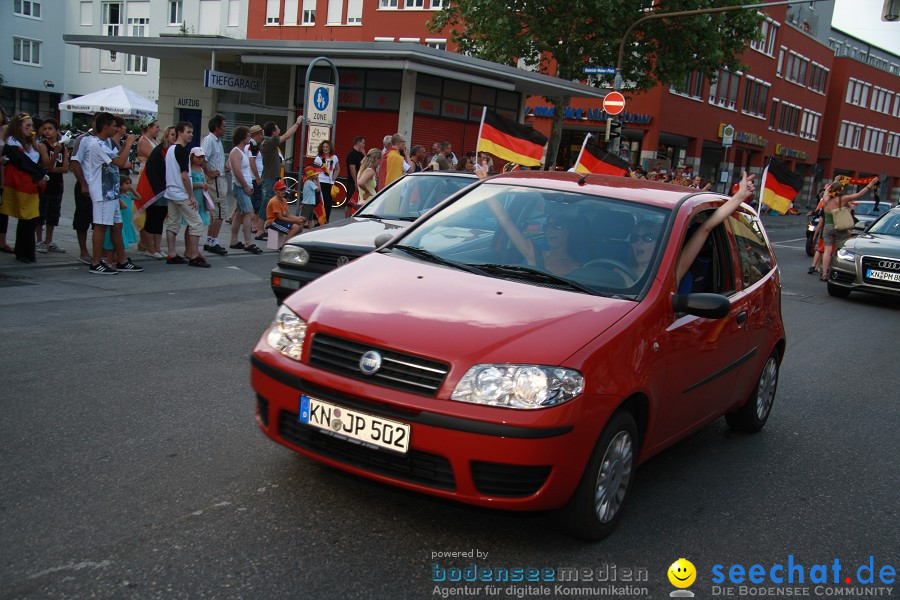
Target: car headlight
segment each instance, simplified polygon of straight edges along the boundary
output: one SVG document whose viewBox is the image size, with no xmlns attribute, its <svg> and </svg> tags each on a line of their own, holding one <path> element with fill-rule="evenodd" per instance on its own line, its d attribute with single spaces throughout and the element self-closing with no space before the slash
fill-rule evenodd
<svg viewBox="0 0 900 600">
<path fill-rule="evenodd" d="M 855 258 L 855 254 L 852 252 L 843 248 L 842 248 L 836 253 L 837 258 L 844 261 L 853 262 Z"/>
<path fill-rule="evenodd" d="M 290 244 L 286 244 L 283 248 L 280 255 L 279 262 L 300 266 L 304 266 L 308 264 L 310 257 L 309 252 L 302 247 Z"/>
<path fill-rule="evenodd" d="M 296 361 L 300 361 L 303 343 L 305 339 L 307 328 L 307 323 L 283 304 L 276 313 L 275 319 L 266 336 L 267 343 L 282 354 Z"/>
<path fill-rule="evenodd" d="M 453 400 L 485 405 L 522 409 L 537 409 L 560 404 L 569 401 L 582 393 L 584 385 L 583 375 L 575 370 L 558 367 L 535 365 L 511 364 L 480 364 L 470 368 L 457 385 L 451 396 Z"/>
</svg>

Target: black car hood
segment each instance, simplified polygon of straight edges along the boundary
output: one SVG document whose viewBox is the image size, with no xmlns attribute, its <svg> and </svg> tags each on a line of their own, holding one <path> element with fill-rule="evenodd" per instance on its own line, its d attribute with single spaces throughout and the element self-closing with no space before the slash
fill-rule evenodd
<svg viewBox="0 0 900 600">
<path fill-rule="evenodd" d="M 412 221 L 407 221 L 373 218 L 350 217 L 303 233 L 292 238 L 286 243 L 301 246 L 337 246 L 345 248 L 357 248 L 362 251 L 374 250 L 374 241 L 377 236 L 387 233 L 392 235 L 396 235 L 411 225 Z"/>
</svg>

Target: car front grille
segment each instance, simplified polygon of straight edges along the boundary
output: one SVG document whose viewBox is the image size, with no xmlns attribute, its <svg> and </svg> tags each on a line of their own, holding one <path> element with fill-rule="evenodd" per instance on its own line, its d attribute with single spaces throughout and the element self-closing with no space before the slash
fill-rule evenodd
<svg viewBox="0 0 900 600">
<path fill-rule="evenodd" d="M 438 361 L 386 349 L 317 332 L 313 337 L 310 352 L 310 365 L 350 378 L 367 381 L 386 387 L 431 397 L 435 396 L 449 371 L 449 365 Z M 382 367 L 374 373 L 367 375 L 362 373 L 359 366 L 363 354 L 373 349 L 382 355 Z"/>
<path fill-rule="evenodd" d="M 361 254 L 335 249 L 329 249 L 305 247 L 310 256 L 309 263 L 310 267 L 317 270 L 328 271 L 332 270 L 340 266 L 339 263 L 344 264 L 359 257 Z"/>
<path fill-rule="evenodd" d="M 402 454 L 368 448 L 333 436 L 299 422 L 298 414 L 283 410 L 279 413 L 278 432 L 284 439 L 302 448 L 321 456 L 352 466 L 397 479 L 444 490 L 452 491 L 456 489 L 455 480 L 450 462 L 444 457 L 413 450 Z"/>
<path fill-rule="evenodd" d="M 535 494 L 545 483 L 551 471 L 551 466 L 527 466 L 475 461 L 472 464 L 472 473 L 473 481 L 478 491 L 485 495 L 507 497 L 525 497 Z"/>
<path fill-rule="evenodd" d="M 877 257 L 863 256 L 862 261 L 862 269 L 863 281 L 866 283 L 896 289 L 900 289 L 900 282 L 885 281 L 885 280 L 866 277 L 866 273 L 871 269 L 893 273 L 900 273 L 900 259 L 889 259 Z"/>
</svg>

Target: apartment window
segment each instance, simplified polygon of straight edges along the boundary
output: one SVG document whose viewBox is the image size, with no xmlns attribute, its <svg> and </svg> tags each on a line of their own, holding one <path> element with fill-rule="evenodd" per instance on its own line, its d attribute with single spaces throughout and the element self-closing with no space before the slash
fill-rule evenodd
<svg viewBox="0 0 900 600">
<path fill-rule="evenodd" d="M 227 27 L 238 27 L 240 24 L 240 0 L 229 0 L 228 8 Z"/>
<path fill-rule="evenodd" d="M 107 36 L 118 36 L 123 34 L 122 27 L 123 23 L 122 2 L 103 2 L 101 5 L 102 25 L 101 34 Z M 105 50 L 101 50 L 100 57 L 100 70 L 108 72 L 121 72 L 121 61 L 117 62 L 117 60 L 111 52 Z"/>
<path fill-rule="evenodd" d="M 838 139 L 838 146 L 854 149 L 859 149 L 860 145 L 861 134 L 863 129 L 862 125 L 850 122 L 842 121 L 840 132 Z"/>
<path fill-rule="evenodd" d="M 303 0 L 302 25 L 314 25 L 316 20 L 316 0 Z"/>
<path fill-rule="evenodd" d="M 398 0 L 379 0 L 379 8 L 384 9 L 393 9 L 398 7 Z"/>
<path fill-rule="evenodd" d="M 444 0 L 431 0 L 430 5 L 431 9 L 435 10 L 439 10 L 443 8 L 445 4 Z"/>
<path fill-rule="evenodd" d="M 895 95 L 892 116 L 900 118 L 900 93 Z"/>
<path fill-rule="evenodd" d="M 677 85 L 671 87 L 671 92 L 699 99 L 702 98 L 702 90 L 704 78 L 703 73 L 698 71 L 693 71 L 687 75 L 683 81 Z"/>
<path fill-rule="evenodd" d="M 424 9 L 424 0 L 405 0 L 405 8 L 410 9 Z"/>
<path fill-rule="evenodd" d="M 875 86 L 872 94 L 872 98 L 870 108 L 874 111 L 885 114 L 890 114 L 891 101 L 894 95 L 893 92 L 889 92 L 888 90 Z"/>
<path fill-rule="evenodd" d="M 865 130 L 862 151 L 880 154 L 883 146 L 886 130 L 882 130 L 870 127 L 866 127 Z"/>
<path fill-rule="evenodd" d="M 885 155 L 893 157 L 900 157 L 900 134 L 896 133 L 889 133 L 887 136 L 887 141 L 885 149 Z"/>
<path fill-rule="evenodd" d="M 363 5 L 362 0 L 348 0 L 347 15 L 347 25 L 353 25 L 362 24 L 362 15 Z"/>
<path fill-rule="evenodd" d="M 181 25 L 183 22 L 183 0 L 169 0 L 168 7 L 168 25 Z"/>
<path fill-rule="evenodd" d="M 824 94 L 826 89 L 827 77 L 829 70 L 818 63 L 813 62 L 810 69 L 809 88 L 817 92 Z"/>
<path fill-rule="evenodd" d="M 760 26 L 761 41 L 751 41 L 750 46 L 758 51 L 766 54 L 770 56 L 774 56 L 775 40 L 779 24 L 770 18 L 766 18 Z"/>
<path fill-rule="evenodd" d="M 775 129 L 776 116 L 780 105 L 780 100 L 773 98 L 771 112 L 769 120 L 769 129 Z"/>
<path fill-rule="evenodd" d="M 798 135 L 799 120 L 801 113 L 800 107 L 786 102 L 782 102 L 780 118 L 777 126 L 778 131 L 792 135 Z"/>
<path fill-rule="evenodd" d="M 91 72 L 91 66 L 92 50 L 91 48 L 81 47 L 79 50 L 79 72 Z"/>
<path fill-rule="evenodd" d="M 14 0 L 14 15 L 28 17 L 38 19 L 42 19 L 41 6 L 41 2 L 34 0 Z"/>
<path fill-rule="evenodd" d="M 13 53 L 13 62 L 21 64 L 41 66 L 41 41 L 25 38 L 13 37 L 13 42 L 14 46 Z"/>
<path fill-rule="evenodd" d="M 786 48 L 782 46 L 779 51 L 778 62 L 777 61 L 776 74 L 778 77 L 782 76 L 783 69 L 783 65 L 786 52 Z"/>
<path fill-rule="evenodd" d="M 299 8 L 299 0 L 285 0 L 284 7 L 283 24 L 286 26 L 295 26 L 298 24 Z"/>
<path fill-rule="evenodd" d="M 144 37 L 148 35 L 149 31 L 149 17 L 130 17 L 127 19 L 128 29 L 128 35 L 134 37 Z M 146 56 L 128 55 L 126 63 L 126 72 L 134 74 L 146 74 L 148 71 L 148 60 Z M 129 11 L 133 10 L 138 6 L 146 5 L 147 9 L 149 8 L 149 3 L 129 3 Z"/>
<path fill-rule="evenodd" d="M 859 106 L 865 106 L 868 98 L 869 91 L 872 85 L 858 80 L 854 78 L 849 79 L 846 101 L 847 103 Z"/>
<path fill-rule="evenodd" d="M 266 25 L 278 25 L 280 22 L 280 0 L 267 0 L 266 19 Z"/>
<path fill-rule="evenodd" d="M 743 112 L 753 115 L 764 117 L 765 113 L 768 92 L 770 85 L 766 82 L 748 76 L 745 88 L 745 94 L 743 106 Z"/>
<path fill-rule="evenodd" d="M 807 109 L 803 109 L 800 126 L 799 137 L 815 141 L 817 138 L 819 125 L 822 115 L 819 113 Z"/>
<path fill-rule="evenodd" d="M 80 22 L 79 20 L 81 26 L 92 26 L 93 22 L 93 2 L 81 2 L 80 5 Z"/>
<path fill-rule="evenodd" d="M 445 39 L 433 39 L 427 38 L 424 44 L 428 47 L 440 50 L 446 50 L 446 46 L 447 40 Z"/>
<path fill-rule="evenodd" d="M 719 71 L 716 81 L 711 83 L 709 97 L 709 103 L 733 110 L 735 109 L 738 93 L 738 88 L 741 77 L 740 73 L 732 73 L 724 69 Z"/>
<path fill-rule="evenodd" d="M 784 70 L 784 79 L 801 85 L 805 85 L 807 72 L 810 60 L 798 54 L 793 51 L 789 51 L 787 55 Z"/>
<path fill-rule="evenodd" d="M 343 16 L 343 4 L 344 0 L 328 0 L 328 6 L 326 20 L 326 25 L 341 25 Z"/>
</svg>

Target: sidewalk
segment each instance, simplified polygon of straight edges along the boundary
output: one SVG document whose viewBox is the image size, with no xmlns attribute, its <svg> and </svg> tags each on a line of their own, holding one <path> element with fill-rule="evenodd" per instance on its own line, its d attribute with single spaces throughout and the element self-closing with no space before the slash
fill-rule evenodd
<svg viewBox="0 0 900 600">
<path fill-rule="evenodd" d="M 71 226 L 74 213 L 74 200 L 73 191 L 76 181 L 73 173 L 67 173 L 64 177 L 64 192 L 59 225 L 54 229 L 53 240 L 66 253 L 37 253 L 35 263 L 20 263 L 13 254 L 0 253 L 0 270 L 5 272 L 36 268 L 83 265 L 78 259 L 80 254 L 76 233 Z M 224 222 L 219 236 L 220 244 L 230 251 L 226 258 L 233 258 L 239 256 L 255 256 L 251 253 L 228 248 L 231 234 L 230 225 Z M 145 262 L 151 264 L 155 263 L 164 264 L 165 261 L 148 257 L 133 244 L 131 248 L 126 249 L 126 254 L 136 263 Z M 16 234 L 16 219 L 11 217 L 7 237 L 10 248 L 14 245 Z M 179 255 L 184 255 L 184 238 L 183 229 L 179 234 L 176 247 Z M 267 254 L 273 254 L 278 251 L 267 249 L 265 241 L 255 243 Z M 164 233 L 162 243 L 162 250 L 165 254 L 167 248 Z M 89 229 L 87 241 L 89 249 L 91 248 L 91 232 Z M 215 254 L 204 252 L 207 258 L 219 258 Z M 137 176 L 133 174 L 132 178 L 136 182 Z M 203 238 L 201 245 L 205 243 Z"/>
</svg>

